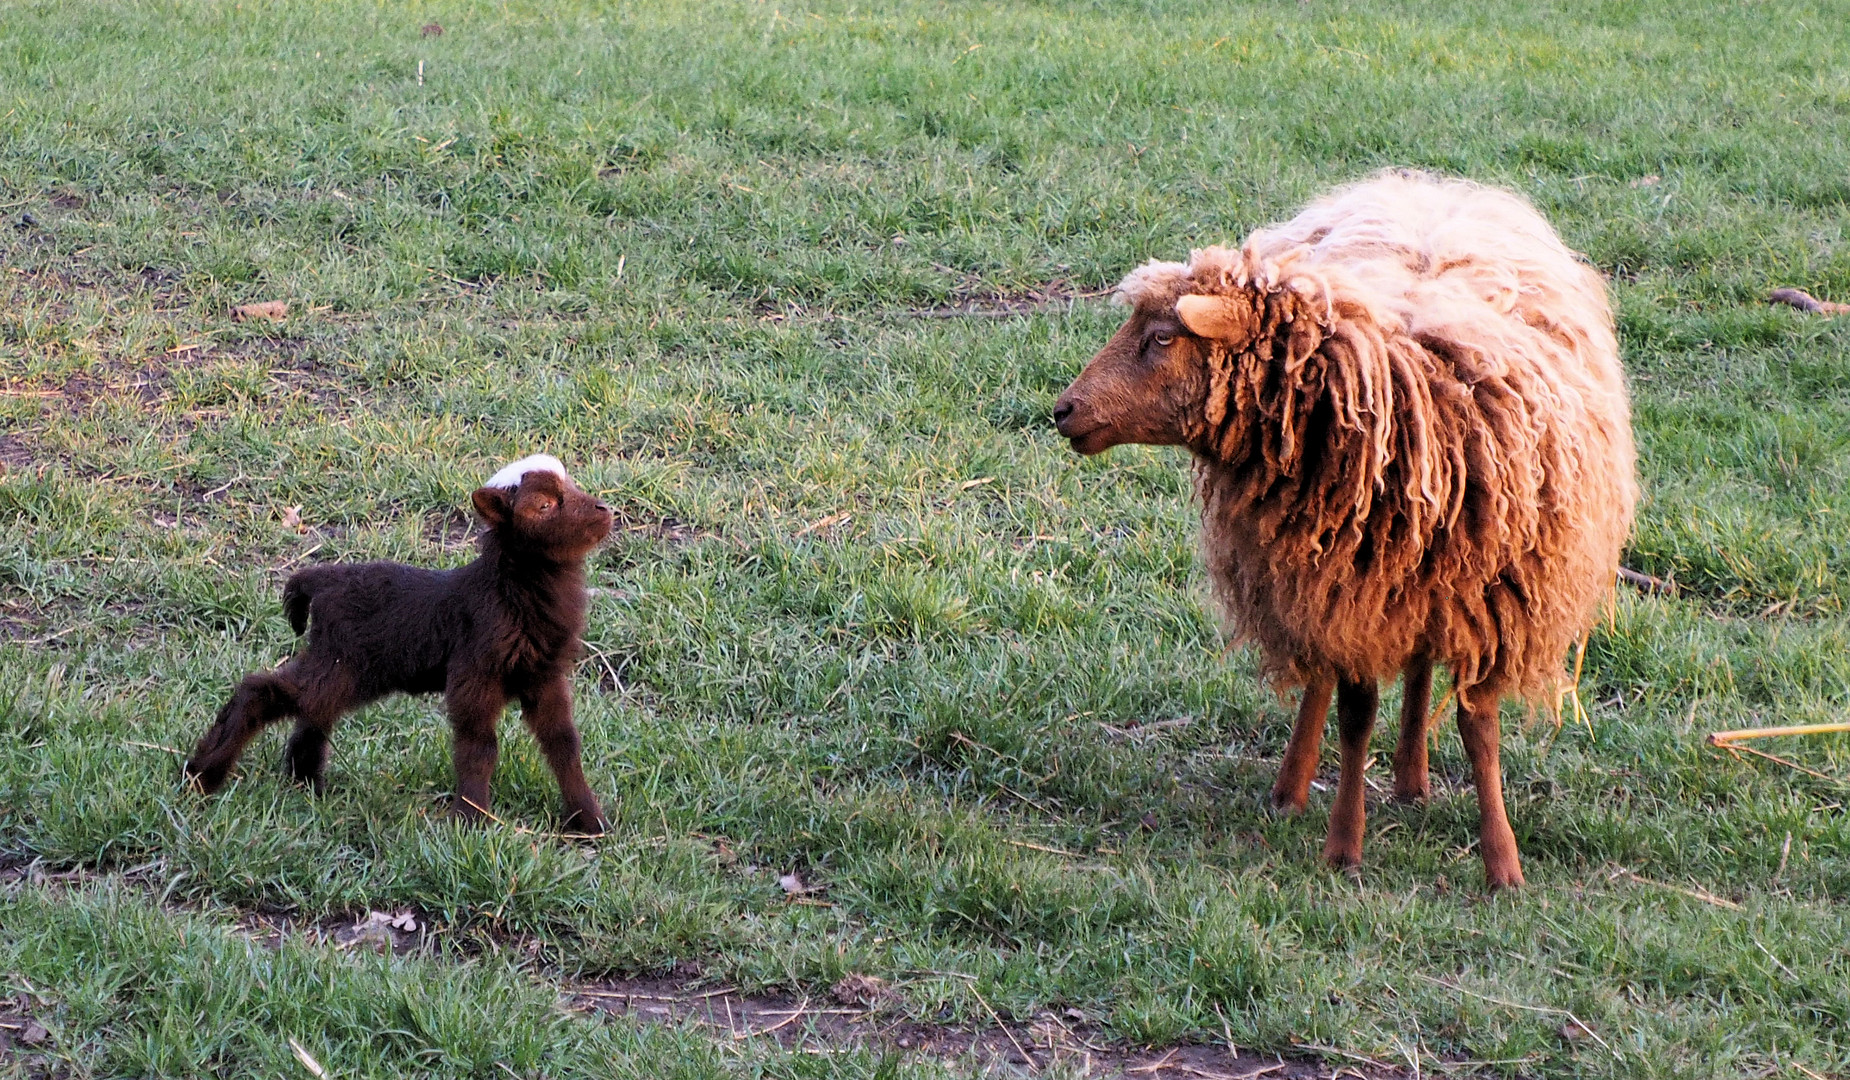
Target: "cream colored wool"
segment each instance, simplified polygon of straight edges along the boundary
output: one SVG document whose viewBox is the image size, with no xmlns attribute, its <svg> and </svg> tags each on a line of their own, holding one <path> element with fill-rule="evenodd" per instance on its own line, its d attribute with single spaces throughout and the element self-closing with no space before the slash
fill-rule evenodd
<svg viewBox="0 0 1850 1080">
<path fill-rule="evenodd" d="M 1637 496 L 1627 397 L 1604 285 L 1524 199 L 1505 191 L 1414 172 L 1388 172 L 1335 191 L 1287 222 L 1258 230 L 1237 250 L 1213 247 L 1193 252 L 1188 264 L 1152 262 L 1124 278 L 1119 297 L 1147 314 L 1173 310 L 1182 296 L 1214 296 L 1252 332 L 1210 343 L 1210 387 L 1205 409 L 1187 423 L 1203 517 L 1202 545 L 1215 598 L 1234 635 L 1257 643 L 1270 676 L 1288 686 L 1321 671 L 1360 681 L 1392 680 L 1410 657 L 1425 655 L 1448 665 L 1464 698 L 1479 690 L 1548 701 L 1563 681 L 1566 651 L 1596 620 L 1611 591 Z"/>
</svg>

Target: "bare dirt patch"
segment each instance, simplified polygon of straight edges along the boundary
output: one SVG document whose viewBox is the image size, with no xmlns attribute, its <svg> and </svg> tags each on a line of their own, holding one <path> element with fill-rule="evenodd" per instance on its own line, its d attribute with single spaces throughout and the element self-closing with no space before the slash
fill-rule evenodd
<svg viewBox="0 0 1850 1080">
<path fill-rule="evenodd" d="M 1089 289 L 1068 279 L 1059 279 L 1016 290 L 998 290 L 972 275 L 955 292 L 956 302 L 950 305 L 912 310 L 909 315 L 920 318 L 1001 317 L 1022 316 L 1047 310 L 1067 307 L 1078 301 L 1107 296 L 1113 291 L 1112 287 Z"/>
<path fill-rule="evenodd" d="M 48 1053 L 55 1046 L 51 1032 L 41 1017 L 47 1013 L 30 995 L 20 994 L 10 998 L 0 998 L 0 1069 L 8 1069 L 8 1074 L 31 1078 L 48 1077 L 58 1074 Z"/>
<path fill-rule="evenodd" d="M 952 302 L 933 306 L 849 312 L 815 311 L 799 303 L 762 301 L 753 308 L 759 322 L 778 323 L 855 321 L 896 317 L 918 319 L 1010 318 L 1066 309 L 1080 301 L 1108 296 L 1114 289 L 1087 289 L 1071 281 L 1057 280 L 1017 290 L 1002 290 L 969 274 L 968 280 L 952 291 Z"/>
<path fill-rule="evenodd" d="M 965 1064 L 986 1074 L 1036 1077 L 1053 1070 L 1097 1080 L 1401 1080 L 1414 1074 L 1391 1064 L 1346 1054 L 1343 1064 L 1246 1052 L 1226 1045 L 1191 1044 L 1154 1048 L 1111 1043 L 1091 1019 L 1075 1008 L 1006 1021 L 979 996 L 993 1023 L 971 1027 L 923 1021 L 902 1013 L 903 1000 L 894 984 L 873 976 L 851 974 L 817 997 L 800 997 L 779 993 L 748 994 L 731 987 L 711 985 L 695 962 L 682 962 L 666 975 L 561 984 L 562 1003 L 579 1012 L 649 1024 L 693 1025 L 717 1039 L 739 1042 L 769 1039 L 786 1051 L 824 1053 L 858 1049 Z M 396 955 L 438 955 L 437 941 L 447 933 L 416 909 L 339 914 L 315 920 L 298 920 L 282 914 L 247 911 L 234 923 L 233 932 L 274 950 L 293 937 L 312 947 Z M 167 865 L 160 859 L 113 873 L 80 867 L 59 872 L 0 853 L 0 886 L 23 881 L 38 887 L 79 888 L 112 878 L 153 892 Z M 43 1056 L 20 1058 L 37 1047 L 50 1048 L 53 1036 L 34 1016 L 47 1014 L 31 1000 L 0 998 L 0 1066 L 25 1059 L 27 1077 L 54 1076 Z M 499 946 L 541 955 L 539 940 L 497 934 Z M 1455 1075 L 1473 1075 L 1470 1063 L 1432 1062 L 1428 1066 Z M 923 978 L 969 978 L 955 973 L 919 972 Z M 167 903 L 169 910 L 190 911 L 188 905 Z"/>
<path fill-rule="evenodd" d="M 37 454 L 23 434 L 0 434 L 0 476 L 8 471 L 26 468 L 36 463 Z"/>
<path fill-rule="evenodd" d="M 1410 1075 L 1403 1070 L 1380 1062 L 1356 1062 L 1339 1066 L 1235 1051 L 1225 1046 L 1187 1045 L 1155 1049 L 1110 1044 L 1076 1009 L 1062 1015 L 1045 1011 L 1029 1021 L 996 1022 L 982 1028 L 925 1023 L 890 1011 L 892 992 L 883 981 L 864 976 L 849 976 L 819 1000 L 774 994 L 747 995 L 730 988 L 701 988 L 696 978 L 650 978 L 588 983 L 565 991 L 568 1004 L 582 1011 L 656 1024 L 693 1025 L 734 1041 L 770 1039 L 786 1050 L 828 1052 L 861 1048 L 970 1064 L 989 1073 L 1038 1076 L 1052 1069 L 1100 1080 L 1302 1080 L 1340 1076 L 1382 1080 Z"/>
</svg>

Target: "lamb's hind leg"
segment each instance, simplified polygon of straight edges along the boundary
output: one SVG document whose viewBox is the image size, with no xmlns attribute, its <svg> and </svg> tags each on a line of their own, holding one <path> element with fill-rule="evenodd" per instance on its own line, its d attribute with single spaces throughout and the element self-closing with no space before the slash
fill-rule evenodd
<svg viewBox="0 0 1850 1080">
<path fill-rule="evenodd" d="M 1306 684 L 1291 737 L 1270 796 L 1273 809 L 1290 814 L 1301 813 L 1307 806 L 1309 788 L 1316 771 L 1323 732 L 1335 681 L 1326 675 L 1318 675 Z"/>
<path fill-rule="evenodd" d="M 1401 802 L 1423 803 L 1431 799 L 1428 762 L 1428 727 L 1433 663 L 1429 657 L 1418 656 L 1409 661 L 1403 672 L 1403 702 L 1397 746 L 1393 760 L 1394 782 L 1394 800 Z"/>
<path fill-rule="evenodd" d="M 242 752 L 254 736 L 271 723 L 298 712 L 298 662 L 293 660 L 274 671 L 254 673 L 245 677 L 219 712 L 212 727 L 201 737 L 182 769 L 206 793 L 217 791 L 224 783 Z"/>
<path fill-rule="evenodd" d="M 298 696 L 297 722 L 284 750 L 285 767 L 296 781 L 309 784 L 318 795 L 325 789 L 325 767 L 329 756 L 331 732 L 340 717 L 358 704 L 345 680 L 330 677 L 304 687 Z"/>
<path fill-rule="evenodd" d="M 1378 687 L 1372 682 L 1353 682 L 1345 679 L 1340 682 L 1337 693 L 1337 708 L 1341 750 L 1341 771 L 1336 799 L 1332 809 L 1323 857 L 1335 867 L 1352 867 L 1360 865 L 1365 822 L 1364 781 L 1363 776 L 1378 700 Z"/>
</svg>

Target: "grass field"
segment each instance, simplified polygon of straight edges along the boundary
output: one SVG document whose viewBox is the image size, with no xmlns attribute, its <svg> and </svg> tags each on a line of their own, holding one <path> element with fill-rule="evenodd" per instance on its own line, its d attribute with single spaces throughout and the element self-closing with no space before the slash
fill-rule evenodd
<svg viewBox="0 0 1850 1080">
<path fill-rule="evenodd" d="M 819 1000 L 850 972 L 892 980 L 897 1014 L 960 1026 L 1064 1013 L 1115 1044 L 1221 1042 L 1297 1058 L 1518 1077 L 1850 1076 L 1850 736 L 1758 744 L 1811 772 L 1706 749 L 1710 729 L 1844 719 L 1850 690 L 1850 324 L 1764 305 L 1779 284 L 1850 301 L 1850 20 L 1832 4 L 946 3 L 245 3 L 12 3 L 0 8 L 0 868 L 0 999 L 50 1029 L 36 1057 L 0 1054 L 0 1074 L 304 1076 L 291 1037 L 336 1076 L 918 1077 L 975 1068 L 870 1049 L 824 1055 L 579 1014 L 557 1004 L 581 980 L 659 974 Z M 1297 821 L 1260 812 L 1291 716 L 1206 616 L 1182 454 L 1135 447 L 1080 461 L 1048 427 L 1050 403 L 1119 318 L 1097 293 L 1141 260 L 1238 238 L 1330 184 L 1391 163 L 1454 171 L 1523 190 L 1612 279 L 1647 491 L 1627 564 L 1686 586 L 1678 599 L 1625 595 L 1591 641 L 1581 688 L 1591 728 L 1505 713 L 1506 788 L 1531 887 L 1484 896 L 1467 764 L 1447 724 L 1430 808 L 1374 807 L 1358 881 L 1319 866 L 1326 793 Z M 622 532 L 596 559 L 588 657 L 576 685 L 589 771 L 618 828 L 595 845 L 553 839 L 555 787 L 529 738 L 509 721 L 493 829 L 447 823 L 448 735 L 433 701 L 396 700 L 342 727 L 324 799 L 282 782 L 271 735 L 217 799 L 180 788 L 176 762 L 240 675 L 291 650 L 276 594 L 291 566 L 378 557 L 451 565 L 470 558 L 468 492 L 502 461 L 552 451 L 623 514 Z M 253 925 L 343 926 L 371 911 L 415 911 L 427 944 L 391 959 Z M 231 305 L 278 298 L 292 305 L 282 324 L 232 322 Z M 793 901 L 777 879 L 794 871 L 821 890 Z"/>
</svg>

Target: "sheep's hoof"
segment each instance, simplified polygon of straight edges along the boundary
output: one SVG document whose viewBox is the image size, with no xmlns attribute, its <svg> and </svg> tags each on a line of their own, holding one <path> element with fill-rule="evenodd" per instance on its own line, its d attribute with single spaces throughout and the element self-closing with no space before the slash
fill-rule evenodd
<svg viewBox="0 0 1850 1080">
<path fill-rule="evenodd" d="M 1397 789 L 1391 796 L 1391 801 L 1398 804 L 1420 806 L 1428 804 L 1431 800 L 1430 786 L 1416 789 L 1401 790 Z"/>
<path fill-rule="evenodd" d="M 1307 808 L 1307 800 L 1300 801 L 1274 791 L 1261 797 L 1260 804 L 1262 811 L 1273 817 L 1289 818 L 1303 814 Z"/>
<path fill-rule="evenodd" d="M 1519 866 L 1493 868 L 1486 865 L 1486 881 L 1488 889 L 1492 892 L 1522 889 L 1525 885 L 1525 880 Z"/>
<path fill-rule="evenodd" d="M 1345 844 L 1326 844 L 1323 855 L 1325 863 L 1333 869 L 1347 872 L 1354 876 L 1359 876 L 1362 859 L 1359 844 L 1352 847 Z"/>
</svg>

